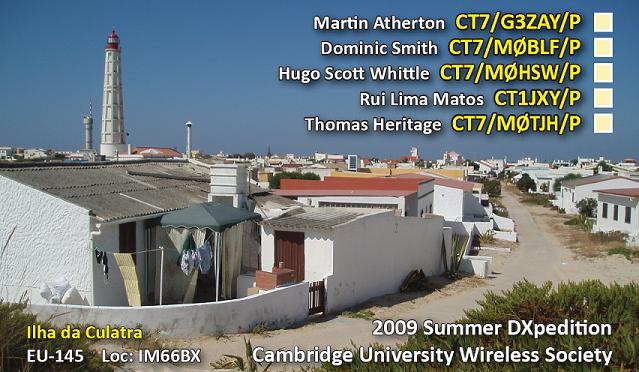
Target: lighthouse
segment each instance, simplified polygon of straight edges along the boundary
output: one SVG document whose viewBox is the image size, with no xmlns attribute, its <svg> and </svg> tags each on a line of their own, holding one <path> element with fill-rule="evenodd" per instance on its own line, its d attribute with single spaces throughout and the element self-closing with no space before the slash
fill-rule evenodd
<svg viewBox="0 0 639 372">
<path fill-rule="evenodd" d="M 118 154 L 123 155 L 128 153 L 125 141 L 126 134 L 124 126 L 122 85 L 121 76 L 121 51 L 119 42 L 119 38 L 114 29 L 108 36 L 107 43 L 105 50 L 105 58 L 103 92 L 101 126 L 101 137 L 100 154 L 109 157 L 117 157 Z"/>
</svg>

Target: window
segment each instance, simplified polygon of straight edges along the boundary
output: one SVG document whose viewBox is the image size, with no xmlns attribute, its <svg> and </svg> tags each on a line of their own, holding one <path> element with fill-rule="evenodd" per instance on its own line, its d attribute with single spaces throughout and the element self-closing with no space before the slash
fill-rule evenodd
<svg viewBox="0 0 639 372">
<path fill-rule="evenodd" d="M 625 208 L 625 217 L 624 222 L 629 224 L 630 222 L 631 224 L 631 208 L 627 206 Z"/>
<path fill-rule="evenodd" d="M 613 220 L 618 221 L 618 205 L 614 205 L 613 210 Z"/>
<path fill-rule="evenodd" d="M 608 217 L 608 203 L 603 203 L 602 206 L 602 218 L 607 219 Z"/>
</svg>

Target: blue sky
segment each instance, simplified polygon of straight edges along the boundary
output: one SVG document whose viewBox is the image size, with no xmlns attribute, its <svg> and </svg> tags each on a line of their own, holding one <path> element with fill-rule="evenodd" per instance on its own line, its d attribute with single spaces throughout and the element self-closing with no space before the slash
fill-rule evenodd
<svg viewBox="0 0 639 372">
<path fill-rule="evenodd" d="M 532 155 L 545 159 L 570 159 L 580 155 L 601 155 L 616 159 L 639 156 L 638 93 L 639 80 L 636 29 L 637 2 L 565 1 L 372 1 L 350 2 L 338 1 L 304 2 L 295 1 L 222 3 L 209 1 L 147 2 L 113 0 L 106 2 L 80 1 L 4 1 L 0 3 L 0 98 L 0 145 L 76 149 L 83 145 L 82 115 L 88 112 L 89 101 L 94 101 L 94 140 L 98 144 L 104 49 L 107 34 L 115 26 L 122 40 L 125 125 L 130 135 L 128 141 L 134 145 L 175 146 L 181 149 L 185 146 L 185 121 L 194 122 L 194 146 L 210 153 L 220 151 L 265 153 L 269 144 L 275 153 L 310 153 L 317 151 L 396 157 L 407 153 L 410 146 L 419 146 L 422 156 L 435 159 L 445 150 L 456 150 L 470 158 Z M 453 29 L 452 19 L 461 11 L 579 11 L 585 17 L 581 28 L 570 36 L 583 38 L 584 48 L 572 61 L 583 64 L 585 72 L 579 83 L 570 85 L 584 91 L 584 101 L 571 111 L 583 115 L 585 122 L 577 132 L 561 137 L 549 134 L 506 135 L 454 134 L 447 124 L 438 135 L 366 133 L 357 135 L 307 133 L 303 117 L 314 114 L 326 118 L 371 119 L 375 114 L 391 118 L 411 117 L 447 121 L 456 110 L 430 107 L 422 110 L 362 109 L 358 103 L 360 90 L 385 91 L 400 89 L 410 93 L 429 93 L 435 90 L 484 94 L 489 103 L 496 85 L 473 86 L 461 83 L 442 85 L 436 74 L 440 65 L 454 60 L 447 53 L 446 41 L 461 34 Z M 592 12 L 614 11 L 614 66 L 615 128 L 613 134 L 592 134 L 592 37 Z M 397 84 L 367 82 L 363 84 L 321 82 L 308 87 L 277 81 L 278 65 L 319 68 L 329 64 L 343 67 L 381 64 L 416 65 L 431 69 L 433 77 L 430 82 Z M 312 30 L 313 15 L 340 17 L 355 15 L 371 19 L 378 14 L 411 17 L 446 18 L 446 32 L 364 32 L 322 33 Z M 348 42 L 401 40 L 407 42 L 432 39 L 440 45 L 440 57 L 320 57 L 320 40 Z M 475 111 L 492 111 L 492 103 Z"/>
</svg>

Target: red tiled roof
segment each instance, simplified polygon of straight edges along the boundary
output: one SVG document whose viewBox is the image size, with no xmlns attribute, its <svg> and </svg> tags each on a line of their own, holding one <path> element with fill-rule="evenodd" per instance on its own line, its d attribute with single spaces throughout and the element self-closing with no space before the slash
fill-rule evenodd
<svg viewBox="0 0 639 372">
<path fill-rule="evenodd" d="M 411 193 L 417 192 L 419 185 L 433 180 L 433 178 L 427 177 L 402 179 L 398 178 L 365 178 L 333 177 L 328 176 L 323 181 L 311 180 L 287 179 L 281 180 L 280 189 L 283 192 L 287 190 L 298 192 L 302 190 L 314 190 L 314 192 L 318 192 L 322 191 L 334 193 L 339 190 L 341 195 L 345 192 L 350 192 L 344 195 L 352 195 L 360 191 L 365 191 L 365 195 L 379 194 L 383 191 L 407 191 Z"/>
<path fill-rule="evenodd" d="M 339 189 L 322 189 L 318 190 L 310 189 L 275 189 L 277 190 L 272 190 L 273 194 L 283 196 L 409 196 L 417 192 L 413 190 L 367 190 Z"/>
<path fill-rule="evenodd" d="M 136 147 L 132 150 L 132 154 L 137 154 L 141 155 L 146 158 L 165 158 L 182 157 L 182 153 L 171 148 L 163 147 Z"/>
<path fill-rule="evenodd" d="M 621 189 L 610 189 L 594 190 L 595 192 L 614 195 L 625 196 L 634 198 L 639 197 L 639 188 L 623 188 Z"/>
<path fill-rule="evenodd" d="M 435 185 L 448 187 L 452 188 L 461 189 L 465 191 L 472 191 L 474 187 L 474 183 L 470 182 L 462 181 L 451 179 L 438 178 L 436 179 L 435 180 Z"/>
</svg>

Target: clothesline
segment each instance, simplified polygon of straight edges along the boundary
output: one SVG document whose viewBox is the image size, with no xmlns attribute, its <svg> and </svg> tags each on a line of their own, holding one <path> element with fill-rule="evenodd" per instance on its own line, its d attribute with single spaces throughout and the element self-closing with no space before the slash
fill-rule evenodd
<svg viewBox="0 0 639 372">
<path fill-rule="evenodd" d="M 98 249 L 100 247 L 97 247 L 92 250 L 97 251 L 99 251 L 113 255 L 114 254 L 122 253 L 133 254 L 137 254 L 148 253 L 158 251 L 165 249 L 162 247 L 154 249 L 150 249 L 142 251 L 130 252 L 113 252 L 105 251 Z"/>
</svg>

